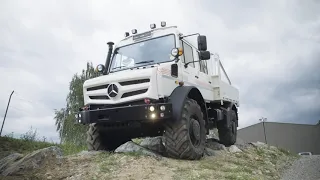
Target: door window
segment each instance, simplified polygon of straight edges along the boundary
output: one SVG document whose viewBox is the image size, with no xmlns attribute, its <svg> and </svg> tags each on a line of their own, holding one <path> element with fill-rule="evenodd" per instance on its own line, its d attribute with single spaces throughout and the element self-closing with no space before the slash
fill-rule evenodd
<svg viewBox="0 0 320 180">
<path fill-rule="evenodd" d="M 183 48 L 184 54 L 183 52 L 184 59 L 184 63 L 193 62 L 188 64 L 188 65 L 194 67 L 195 67 L 193 55 L 193 51 L 192 47 L 184 42 L 183 43 Z"/>
</svg>

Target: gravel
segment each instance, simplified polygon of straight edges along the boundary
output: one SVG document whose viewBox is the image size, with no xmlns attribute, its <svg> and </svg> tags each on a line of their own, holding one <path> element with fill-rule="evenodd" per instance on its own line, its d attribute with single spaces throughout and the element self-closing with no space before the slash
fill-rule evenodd
<svg viewBox="0 0 320 180">
<path fill-rule="evenodd" d="M 296 160 L 290 168 L 284 172 L 282 179 L 283 180 L 320 180 L 320 155 L 314 155 L 310 156 L 302 156 L 300 159 Z"/>
</svg>

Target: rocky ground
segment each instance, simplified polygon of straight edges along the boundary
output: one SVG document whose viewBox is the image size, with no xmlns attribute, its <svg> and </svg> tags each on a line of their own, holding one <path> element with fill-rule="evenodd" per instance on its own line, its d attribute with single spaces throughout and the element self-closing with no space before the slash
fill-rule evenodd
<svg viewBox="0 0 320 180">
<path fill-rule="evenodd" d="M 279 149 L 259 142 L 255 143 L 246 143 L 240 140 L 234 146 L 226 147 L 219 143 L 217 139 L 213 138 L 208 139 L 205 156 L 200 160 L 196 161 L 178 160 L 165 157 L 164 148 L 160 137 L 155 138 L 148 138 L 141 140 L 130 141 L 122 145 L 113 153 L 107 152 L 91 152 L 83 151 L 77 154 L 64 156 L 60 148 L 55 146 L 41 149 L 28 154 L 24 154 L 14 153 L 0 160 L 0 179 L 72 179 L 76 180 L 87 179 L 153 179 L 151 180 L 181 179 L 185 180 L 194 179 L 280 179 L 284 170 L 290 166 L 297 157 L 284 150 Z"/>
</svg>

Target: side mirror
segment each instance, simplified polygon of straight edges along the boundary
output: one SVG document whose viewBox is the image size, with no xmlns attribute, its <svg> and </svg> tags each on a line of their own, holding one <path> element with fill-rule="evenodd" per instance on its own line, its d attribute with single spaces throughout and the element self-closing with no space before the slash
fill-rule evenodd
<svg viewBox="0 0 320 180">
<path fill-rule="evenodd" d="M 200 60 L 209 60 L 211 56 L 210 51 L 201 51 L 200 50 L 199 55 Z"/>
<path fill-rule="evenodd" d="M 206 36 L 202 35 L 199 35 L 197 39 L 198 43 L 198 50 L 201 51 L 206 51 L 207 49 L 207 45 Z"/>
</svg>

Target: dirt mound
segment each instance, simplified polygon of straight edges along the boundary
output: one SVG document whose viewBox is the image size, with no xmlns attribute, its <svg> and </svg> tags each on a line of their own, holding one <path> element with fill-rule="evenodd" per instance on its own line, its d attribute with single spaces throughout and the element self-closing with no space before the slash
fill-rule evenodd
<svg viewBox="0 0 320 180">
<path fill-rule="evenodd" d="M 164 151 L 161 137 L 155 138 L 147 138 L 138 142 L 128 142 L 122 145 L 113 153 L 100 151 L 101 152 L 92 152 L 84 151 L 74 155 L 62 156 L 57 148 L 51 148 L 51 151 L 45 148 L 24 156 L 25 157 L 10 155 L 17 158 L 6 161 L 6 167 L 2 168 L 1 172 L 4 179 L 106 179 L 174 179 L 279 179 L 284 168 L 292 162 L 296 157 L 286 151 L 260 143 L 245 143 L 241 140 L 235 145 L 227 147 L 219 143 L 217 139 L 212 138 L 208 139 L 205 156 L 201 160 L 195 161 L 182 160 L 167 158 Z M 36 166 L 29 164 L 23 169 L 13 167 L 21 167 L 21 164 L 26 163 L 21 159 L 28 159 L 28 162 L 37 162 Z M 15 171 L 8 173 L 8 168 Z M 34 161 L 31 157 L 37 157 Z M 0 162 L 4 162 L 3 158 Z"/>
</svg>

